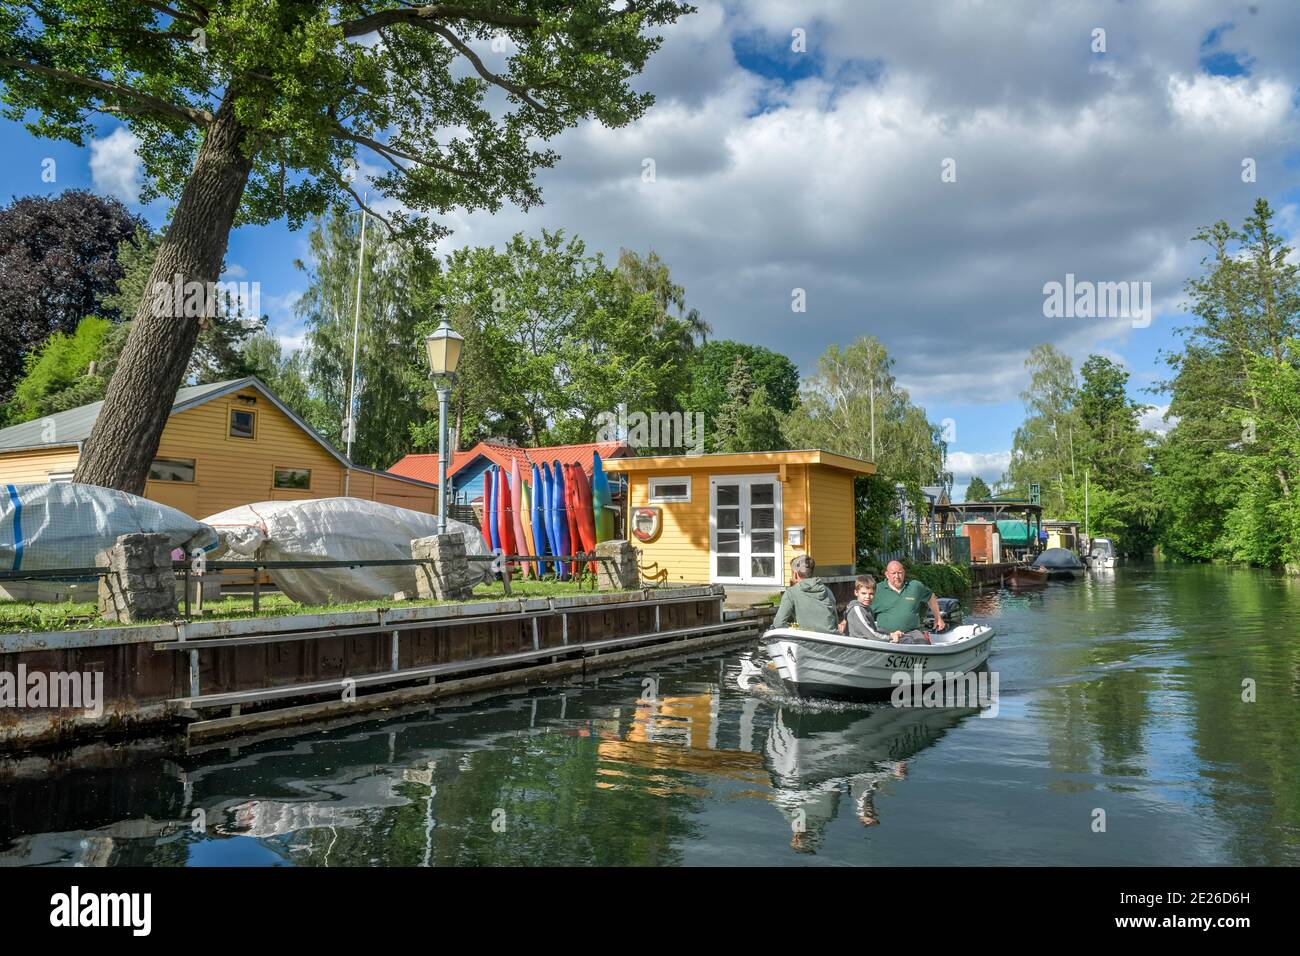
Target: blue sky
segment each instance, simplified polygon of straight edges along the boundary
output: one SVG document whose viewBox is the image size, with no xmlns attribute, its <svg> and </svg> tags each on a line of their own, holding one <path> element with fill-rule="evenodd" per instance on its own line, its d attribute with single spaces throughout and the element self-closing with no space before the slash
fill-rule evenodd
<svg viewBox="0 0 1300 956">
<path fill-rule="evenodd" d="M 1092 351 L 1107 355 L 1131 369 L 1133 397 L 1159 405 L 1165 400 L 1143 391 L 1163 375 L 1160 353 L 1178 346 L 1183 284 L 1202 254 L 1189 240 L 1196 228 L 1222 218 L 1239 225 L 1258 195 L 1275 203 L 1284 233 L 1294 234 L 1300 170 L 1296 149 L 1300 6 L 1190 1 L 1157 12 L 1132 4 L 937 2 L 911 5 L 815 0 L 800 2 L 698 2 L 699 12 L 676 25 L 638 83 L 657 94 L 657 105 L 633 128 L 611 131 L 589 124 L 557 139 L 561 161 L 541 177 L 545 203 L 534 210 L 451 216 L 452 236 L 439 247 L 503 243 L 513 232 L 564 228 L 613 257 L 620 247 L 659 252 L 719 336 L 744 339 L 787 353 L 808 373 L 825 346 L 872 333 L 896 356 L 898 377 L 936 422 L 952 419 L 957 496 L 974 473 L 996 479 L 1022 416 L 1023 358 L 1031 346 L 1050 341 L 1081 362 Z M 123 198 L 157 227 L 166 222 L 167 204 L 135 202 L 140 174 L 131 139 L 115 120 L 104 120 L 88 148 L 34 139 L 18 124 L 0 121 L 0 171 L 9 196 L 85 187 Z M 235 276 L 257 281 L 275 333 L 293 346 L 302 332 L 291 307 L 305 285 L 292 260 L 305 255 L 305 236 L 280 223 L 237 230 L 226 258 Z M 1070 273 L 1082 282 L 1151 282 L 1155 315 L 1147 328 L 1122 318 L 1046 318 L 1042 287 Z M 794 289 L 805 290 L 807 313 L 789 309 Z M 641 180 L 645 158 L 656 160 L 656 182 Z M 42 181 L 44 159 L 55 159 L 57 180 Z M 1242 182 L 1242 160 L 1255 163 L 1256 182 Z"/>
</svg>

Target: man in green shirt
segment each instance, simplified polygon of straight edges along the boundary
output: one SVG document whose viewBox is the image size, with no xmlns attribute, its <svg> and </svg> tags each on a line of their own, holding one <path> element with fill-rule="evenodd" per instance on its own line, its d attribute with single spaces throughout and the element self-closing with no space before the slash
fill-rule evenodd
<svg viewBox="0 0 1300 956">
<path fill-rule="evenodd" d="M 900 643 L 930 643 L 920 630 L 922 608 L 928 603 L 934 617 L 936 631 L 943 631 L 946 627 L 936 597 L 930 589 L 918 580 L 906 581 L 906 572 L 899 561 L 891 561 L 886 569 L 886 586 L 877 588 L 870 610 L 874 613 L 879 630 L 890 633 L 893 641 Z"/>
<path fill-rule="evenodd" d="M 838 615 L 835 599 L 827 586 L 813 575 L 816 565 L 810 556 L 800 554 L 791 561 L 793 584 L 784 591 L 772 628 L 795 626 L 803 629 L 826 632 L 838 632 Z"/>
</svg>

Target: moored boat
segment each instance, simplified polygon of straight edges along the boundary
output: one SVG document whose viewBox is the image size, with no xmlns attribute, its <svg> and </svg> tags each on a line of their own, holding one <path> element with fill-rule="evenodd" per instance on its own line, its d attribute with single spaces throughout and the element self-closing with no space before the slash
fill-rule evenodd
<svg viewBox="0 0 1300 956">
<path fill-rule="evenodd" d="M 929 679 L 936 671 L 946 676 L 971 673 L 987 661 L 994 629 L 982 624 L 966 624 L 930 634 L 932 644 L 900 644 L 795 628 L 782 628 L 766 631 L 761 641 L 771 662 L 760 672 L 763 680 L 775 683 L 779 689 L 797 696 L 849 700 L 888 697 L 901 682 L 895 675 L 908 674 L 907 682 Z"/>
<path fill-rule="evenodd" d="M 1033 563 L 1033 567 L 1045 569 L 1049 578 L 1075 578 L 1083 570 L 1085 566 L 1075 553 L 1065 548 L 1049 548 L 1039 554 Z"/>
<path fill-rule="evenodd" d="M 1083 559 L 1092 570 L 1113 569 L 1117 561 L 1117 554 L 1113 543 L 1110 538 L 1099 537 L 1091 539 L 1088 552 Z"/>
<path fill-rule="evenodd" d="M 1042 586 L 1047 585 L 1049 573 L 1047 569 L 1026 564 L 1013 567 L 1004 574 L 1003 581 L 1005 585 L 1014 588 L 1022 588 Z"/>
</svg>

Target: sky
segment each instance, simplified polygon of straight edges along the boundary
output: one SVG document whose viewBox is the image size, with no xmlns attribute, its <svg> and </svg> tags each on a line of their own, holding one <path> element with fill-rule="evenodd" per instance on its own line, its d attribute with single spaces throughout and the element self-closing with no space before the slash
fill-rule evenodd
<svg viewBox="0 0 1300 956">
<path fill-rule="evenodd" d="M 502 245 L 513 233 L 563 228 L 613 258 L 620 248 L 658 252 L 719 338 L 735 338 L 784 352 L 809 375 L 826 346 L 875 335 L 895 358 L 898 380 L 947 434 L 957 501 L 974 473 L 993 484 L 1006 466 L 1015 430 L 1023 418 L 1024 361 L 1030 347 L 1050 342 L 1080 363 L 1093 352 L 1129 368 L 1132 397 L 1154 406 L 1146 422 L 1159 429 L 1167 398 L 1147 391 L 1165 375 L 1162 353 L 1178 347 L 1177 327 L 1186 323 L 1184 285 L 1205 252 L 1190 237 L 1219 218 L 1239 226 L 1259 195 L 1274 203 L 1283 234 L 1296 235 L 1300 156 L 1297 146 L 1300 2 L 1155 0 L 1143 3 L 944 0 L 912 4 L 833 0 L 699 2 L 695 13 L 666 30 L 666 41 L 635 84 L 657 98 L 640 122 L 617 131 L 586 123 L 553 141 L 562 159 L 539 177 L 544 203 L 534 209 L 451 215 L 441 253 L 463 245 Z M 141 172 L 132 135 L 107 118 L 86 148 L 34 138 L 19 124 L 0 120 L 0 173 L 7 198 L 80 186 L 120 198 L 158 227 L 167 221 L 168 202 L 138 203 Z M 292 262 L 306 254 L 306 234 L 281 223 L 235 230 L 227 256 L 228 277 L 257 281 L 273 333 L 291 348 L 302 342 L 302 325 L 293 308 L 306 283 Z M 1074 282 L 1131 283 L 1150 290 L 1150 314 L 1091 317 L 1045 314 L 1045 285 Z M 484 43 L 479 50 L 489 65 L 503 57 Z"/>
</svg>

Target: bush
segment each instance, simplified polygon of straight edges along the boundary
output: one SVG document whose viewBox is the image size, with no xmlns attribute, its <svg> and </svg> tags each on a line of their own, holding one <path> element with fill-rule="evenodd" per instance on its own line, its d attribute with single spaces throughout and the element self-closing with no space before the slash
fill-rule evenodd
<svg viewBox="0 0 1300 956">
<path fill-rule="evenodd" d="M 939 597 L 952 597 L 965 595 L 971 590 L 973 582 L 969 569 L 958 565 L 917 563 L 904 559 L 903 563 L 909 579 L 914 578 L 919 580 Z M 857 573 L 872 574 L 882 586 L 885 580 L 883 568 L 875 558 L 865 558 L 858 562 Z"/>
</svg>

